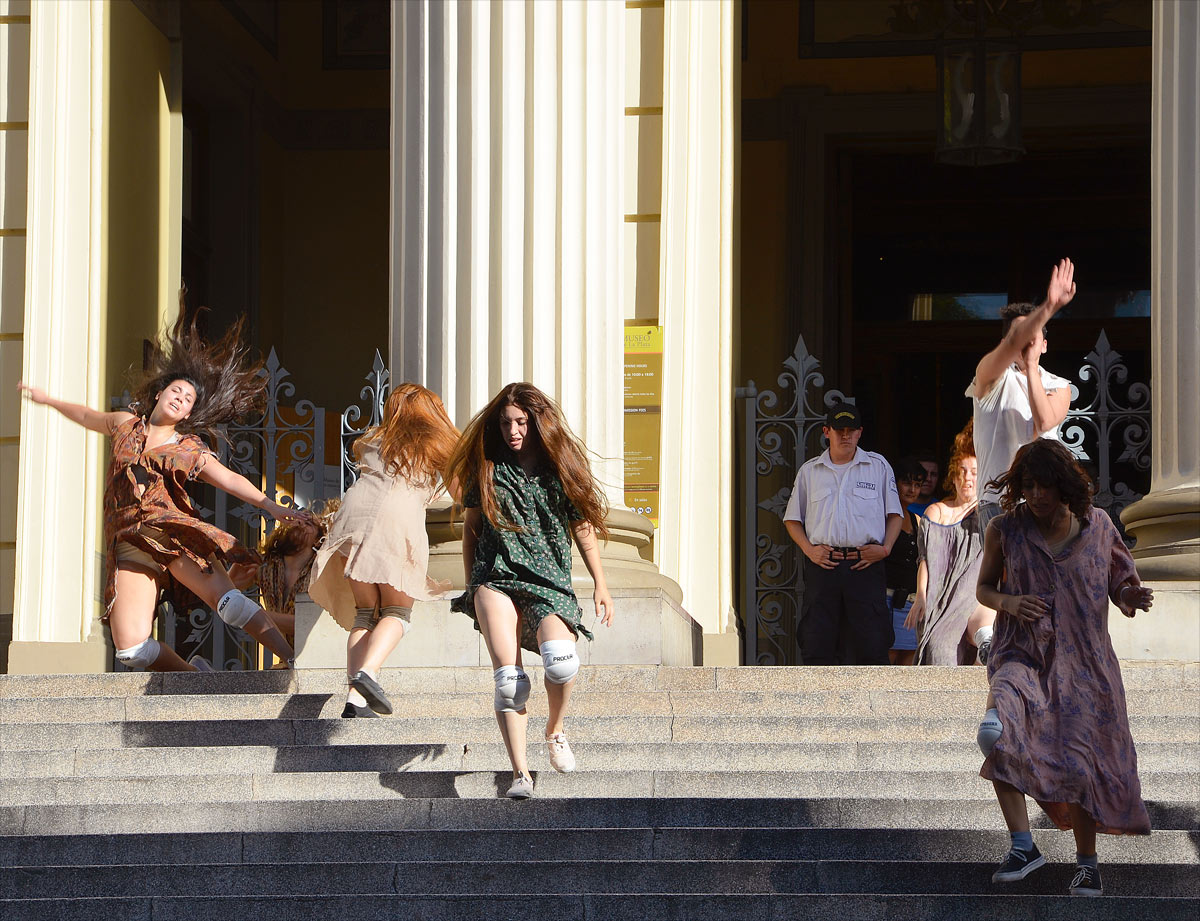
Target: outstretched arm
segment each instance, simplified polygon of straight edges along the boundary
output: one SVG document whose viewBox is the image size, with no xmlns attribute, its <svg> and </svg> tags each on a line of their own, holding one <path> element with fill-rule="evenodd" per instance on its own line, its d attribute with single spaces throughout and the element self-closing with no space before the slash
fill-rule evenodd
<svg viewBox="0 0 1200 921">
<path fill-rule="evenodd" d="M 1019 357 L 1040 329 L 1063 307 L 1075 296 L 1074 267 L 1069 259 L 1064 258 L 1052 271 L 1045 301 L 1027 316 L 1015 319 L 1002 341 L 982 358 L 977 366 L 975 377 L 975 397 L 980 400 L 988 393 L 1004 371 Z"/>
<path fill-rule="evenodd" d="M 577 545 L 586 567 L 595 584 L 593 596 L 596 616 L 601 618 L 601 622 L 606 626 L 611 626 L 614 613 L 614 605 L 607 587 L 594 530 L 591 524 L 584 520 L 570 522 L 571 528 Z"/>
<path fill-rule="evenodd" d="M 22 395 L 34 403 L 51 407 L 70 420 L 90 430 L 110 436 L 115 428 L 133 417 L 129 412 L 101 412 L 84 405 L 60 400 L 50 396 L 42 389 L 27 385 L 19 381 L 17 386 Z"/>
<path fill-rule="evenodd" d="M 249 504 L 266 512 L 278 521 L 288 523 L 304 520 L 309 515 L 305 510 L 293 508 L 287 508 L 271 500 L 259 489 L 243 476 L 227 468 L 215 457 L 209 456 L 200 471 L 199 478 L 205 482 Z"/>
</svg>

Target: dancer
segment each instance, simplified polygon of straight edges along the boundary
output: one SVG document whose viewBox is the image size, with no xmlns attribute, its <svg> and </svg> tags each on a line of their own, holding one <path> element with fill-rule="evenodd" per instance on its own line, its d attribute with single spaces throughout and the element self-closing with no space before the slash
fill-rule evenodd
<svg viewBox="0 0 1200 921">
<path fill-rule="evenodd" d="M 1009 304 L 1001 310 L 1003 337 L 1000 343 L 979 361 L 975 376 L 965 395 L 972 398 L 980 483 L 984 484 L 979 512 L 981 530 L 985 530 L 989 519 L 1000 513 L 999 494 L 992 491 L 991 483 L 1007 470 L 1018 448 L 1036 438 L 1058 439 L 1058 431 L 1068 412 L 1071 398 L 1071 383 L 1039 367 L 1046 350 L 1045 324 L 1075 296 L 1074 265 L 1064 258 L 1052 271 L 1045 301 L 1037 308 L 1028 303 Z"/>
<path fill-rule="evenodd" d="M 416 600 L 436 600 L 451 587 L 427 576 L 429 550 L 426 529 L 426 508 L 443 490 L 445 468 L 459 436 L 437 394 L 415 383 L 401 383 L 388 395 L 380 425 L 365 432 L 353 445 L 360 476 L 345 495 L 312 566 L 308 594 L 347 631 L 347 673 L 349 688 L 342 718 L 360 718 L 392 713 L 393 708 L 377 678 L 384 662 L 411 628 L 411 611 Z"/>
<path fill-rule="evenodd" d="M 947 493 L 946 498 L 929 506 L 918 530 L 917 598 L 905 624 L 919 631 L 916 661 L 922 665 L 968 665 L 976 660 L 976 649 L 966 638 L 975 634 L 967 628 L 973 618 L 978 621 L 975 629 L 989 628 L 995 614 L 978 604 L 975 590 L 983 547 L 983 537 L 977 512 L 976 489 L 977 462 L 973 442 L 973 422 L 969 421 L 956 437 L 943 486 Z"/>
<path fill-rule="evenodd" d="M 1061 442 L 1037 440 L 1019 450 L 1009 471 L 997 481 L 1005 513 L 989 525 L 978 585 L 979 602 L 998 611 L 989 668 L 988 710 L 977 737 L 986 757 L 979 774 L 992 782 L 1012 840 L 1011 848 L 992 877 L 995 883 L 1022 879 L 1046 862 L 1031 838 L 1025 796 L 1032 796 L 1060 829 L 1074 830 L 1078 867 L 1069 889 L 1071 895 L 1098 896 L 1103 891 L 1096 853 L 1096 834 L 1148 834 L 1151 826 L 1141 795 L 1119 664 L 1108 634 L 1108 599 L 1128 618 L 1151 607 L 1153 592 L 1140 582 L 1133 559 L 1108 515 L 1092 505 L 1092 485 L 1079 463 Z"/>
<path fill-rule="evenodd" d="M 128 411 L 102 412 L 51 397 L 41 389 L 18 382 L 18 389 L 32 402 L 51 407 L 79 425 L 113 438 L 104 499 L 104 537 L 107 554 L 104 622 L 110 626 L 116 659 L 127 667 L 166 671 L 209 670 L 208 663 L 196 656 L 190 664 L 151 636 L 159 591 L 180 586 L 201 599 L 229 625 L 243 629 L 285 663 L 292 659 L 294 650 L 261 607 L 235 588 L 225 567 L 258 560 L 227 533 L 199 518 L 185 487 L 197 478 L 285 522 L 299 521 L 304 513 L 278 505 L 242 476 L 224 467 L 200 434 L 219 438 L 218 425 L 249 415 L 263 397 L 263 383 L 240 342 L 241 320 L 217 344 L 206 343 L 193 322 L 185 322 L 181 293 L 180 317 L 173 329 L 151 345 L 145 369 L 132 389 L 135 398 Z"/>
<path fill-rule="evenodd" d="M 551 764 L 558 772 L 574 771 L 575 760 L 564 731 L 564 717 L 579 664 L 575 641 L 580 634 L 591 639 L 571 583 L 572 535 L 595 585 L 593 599 L 596 616 L 610 626 L 615 612 L 605 581 L 596 537 L 607 538 L 605 498 L 590 469 L 584 446 L 568 429 L 556 404 L 530 383 L 509 383 L 468 425 L 449 464 L 448 474 L 464 487 L 463 559 L 467 576 L 467 591 L 451 607 L 472 617 L 485 640 L 494 669 L 496 718 L 512 765 L 513 782 L 506 795 L 517 800 L 530 797 L 534 790 L 526 759 L 527 700 L 531 682 L 519 664 L 522 647 L 542 655 L 549 711 L 545 735 Z"/>
</svg>

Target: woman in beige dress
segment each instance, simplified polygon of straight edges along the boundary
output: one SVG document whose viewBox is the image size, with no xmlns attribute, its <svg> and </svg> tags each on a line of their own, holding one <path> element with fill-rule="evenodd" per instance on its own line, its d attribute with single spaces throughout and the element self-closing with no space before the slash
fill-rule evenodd
<svg viewBox="0 0 1200 921">
<path fill-rule="evenodd" d="M 354 446 L 360 477 L 345 495 L 313 564 L 308 594 L 348 632 L 347 669 L 350 688 L 343 717 L 373 717 L 393 710 L 377 679 L 382 664 L 410 629 L 413 602 L 438 598 L 451 587 L 430 578 L 427 571 L 429 551 L 425 525 L 425 509 L 444 488 L 442 474 L 459 436 L 438 396 L 422 386 L 406 382 L 393 390 L 386 401 L 382 423 L 360 437 Z"/>
</svg>

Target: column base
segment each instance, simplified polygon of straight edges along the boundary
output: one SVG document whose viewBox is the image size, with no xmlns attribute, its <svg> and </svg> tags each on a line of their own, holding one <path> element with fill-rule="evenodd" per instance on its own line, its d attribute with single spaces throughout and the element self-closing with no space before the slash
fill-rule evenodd
<svg viewBox="0 0 1200 921">
<path fill-rule="evenodd" d="M 109 671 L 109 649 L 105 642 L 46 642 L 14 641 L 8 645 L 8 674 L 83 674 L 104 673 Z"/>
<path fill-rule="evenodd" d="M 1147 612 L 1140 612 L 1133 618 L 1127 618 L 1110 602 L 1109 615 L 1109 633 L 1118 658 L 1125 660 L 1156 660 L 1194 662 L 1200 661 L 1200 581 L 1183 582 L 1177 581 L 1161 582 L 1146 580 L 1146 584 L 1155 591 L 1152 609 Z"/>
<path fill-rule="evenodd" d="M 1187 486 L 1151 493 L 1124 509 L 1120 515 L 1126 530 L 1136 541 L 1132 554 L 1136 561 L 1140 577 L 1146 582 L 1193 582 L 1200 578 L 1200 486 Z"/>
<path fill-rule="evenodd" d="M 584 623 L 595 635 L 594 642 L 581 641 L 577 648 L 583 665 L 645 665 L 688 666 L 702 664 L 702 633 L 699 625 L 670 597 L 658 589 L 611 589 L 618 616 L 612 628 L 592 624 L 589 599 L 584 598 Z M 411 632 L 385 662 L 385 667 L 490 666 L 491 662 L 484 641 L 467 616 L 449 611 L 450 601 L 420 602 L 413 607 Z M 346 663 L 346 640 L 349 635 L 304 594 L 296 601 L 296 664 L 298 668 L 344 668 Z M 525 650 L 522 661 L 526 667 L 541 666 L 541 658 Z"/>
</svg>

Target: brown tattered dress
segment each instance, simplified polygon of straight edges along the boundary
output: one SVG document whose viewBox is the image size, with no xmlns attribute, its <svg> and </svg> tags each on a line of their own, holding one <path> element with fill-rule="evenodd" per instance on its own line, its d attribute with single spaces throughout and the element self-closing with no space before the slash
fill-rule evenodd
<svg viewBox="0 0 1200 921">
<path fill-rule="evenodd" d="M 112 435 L 112 455 L 107 477 L 104 504 L 104 531 L 107 579 L 105 593 L 106 621 L 116 595 L 117 547 L 122 541 L 144 552 L 164 568 L 183 556 L 192 560 L 204 571 L 210 571 L 209 557 L 214 556 L 227 567 L 237 563 L 259 563 L 258 555 L 237 542 L 233 536 L 200 519 L 186 490 L 187 483 L 197 478 L 213 451 L 196 435 L 181 435 L 174 441 L 146 450 L 146 422 L 137 416 L 117 426 Z"/>
</svg>

